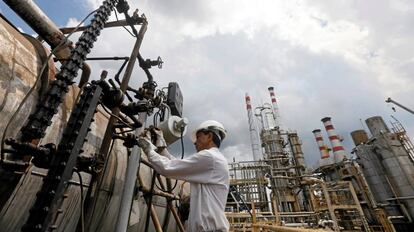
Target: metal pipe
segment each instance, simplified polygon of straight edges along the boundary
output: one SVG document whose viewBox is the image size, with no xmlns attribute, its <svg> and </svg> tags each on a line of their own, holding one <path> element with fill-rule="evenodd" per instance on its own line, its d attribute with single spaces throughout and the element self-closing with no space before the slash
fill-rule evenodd
<svg viewBox="0 0 414 232">
<path fill-rule="evenodd" d="M 321 230 L 310 229 L 300 228 L 293 228 L 289 227 L 272 225 L 260 224 L 254 224 L 256 223 L 252 224 L 252 227 L 257 228 L 268 229 L 272 231 L 283 232 L 312 232 L 323 231 Z"/>
<path fill-rule="evenodd" d="M 104 28 L 116 27 L 125 26 L 129 26 L 130 24 L 125 20 L 117 20 L 119 21 L 114 21 L 105 23 Z M 88 27 L 86 26 L 81 26 L 77 28 L 75 27 L 70 27 L 60 28 L 60 31 L 64 34 L 68 34 L 74 32 L 83 31 Z M 130 19 L 136 19 L 130 22 L 134 25 L 137 25 L 143 22 L 146 19 L 139 17 L 133 17 Z"/>
<path fill-rule="evenodd" d="M 412 114 L 414 114 L 414 111 L 408 108 L 393 100 L 389 97 L 385 102 L 390 103 L 392 103 L 398 106 L 403 109 Z"/>
<path fill-rule="evenodd" d="M 50 18 L 46 16 L 42 10 L 38 7 L 34 1 L 30 0 L 4 0 L 5 3 L 17 14 L 37 33 L 53 48 L 59 45 L 63 39 L 65 41 L 65 37 L 63 34 Z M 65 57 L 69 56 L 70 52 L 69 50 L 66 50 L 67 53 Z"/>
<path fill-rule="evenodd" d="M 388 201 L 397 200 L 399 200 L 414 199 L 414 196 L 408 196 L 404 197 L 399 197 L 385 199 Z"/>
<path fill-rule="evenodd" d="M 143 186 L 140 187 L 140 188 L 142 192 L 146 193 L 150 193 L 156 195 L 164 197 L 170 200 L 179 200 L 181 199 L 177 196 L 173 194 L 167 193 L 154 189 L 152 193 L 150 189 L 150 188 Z"/>
<path fill-rule="evenodd" d="M 128 87 L 128 85 L 136 60 L 137 55 L 138 57 L 140 47 L 145 33 L 147 28 L 147 21 L 141 27 L 138 35 L 132 52 L 125 72 L 119 89 L 125 93 Z M 106 180 L 105 178 L 111 178 L 106 176 L 106 172 L 104 171 L 97 174 L 95 178 L 97 180 L 96 187 L 96 191 L 93 197 L 91 205 L 91 210 L 88 215 L 88 219 L 93 221 L 93 214 L 95 214 L 95 210 L 98 205 L 103 204 L 110 195 L 102 185 Z M 101 147 L 99 153 L 103 155 L 105 161 L 105 165 L 103 170 L 105 170 L 108 165 L 109 152 L 110 146 L 112 140 L 113 128 L 114 125 L 117 120 L 117 116 L 120 112 L 119 107 L 115 107 L 112 111 L 112 114 L 108 122 L 106 130 L 104 136 L 102 140 Z M 99 194 L 106 194 L 106 197 L 100 197 Z M 91 224 L 91 221 L 88 222 Z"/>
<path fill-rule="evenodd" d="M 60 31 L 58 27 L 32 0 L 4 0 L 5 3 L 28 24 L 32 29 L 50 45 L 52 49 L 53 49 L 60 45 L 61 48 L 57 49 L 53 54 L 59 59 L 64 59 L 69 57 L 71 52 L 69 47 L 71 46 L 72 42 L 66 39 L 65 35 Z M 81 79 L 79 85 L 80 87 L 88 81 L 90 76 L 91 70 L 89 65 L 84 62 L 82 69 L 82 74 Z M 66 40 L 62 46 L 61 44 L 62 40 Z"/>
<path fill-rule="evenodd" d="M 153 205 L 151 205 L 151 214 L 150 212 L 153 222 L 156 232 L 163 232 L 162 229 L 161 225 L 159 220 L 155 209 Z M 148 218 L 148 215 L 147 216 Z"/>
<path fill-rule="evenodd" d="M 120 210 L 118 216 L 116 231 L 123 232 L 127 230 L 129 220 L 129 216 L 131 208 L 131 202 L 133 201 L 133 197 L 134 189 L 136 181 L 137 173 L 139 169 L 140 160 L 141 156 L 141 149 L 137 145 L 132 148 L 131 156 L 130 155 L 126 172 L 126 178 L 124 186 L 124 190 L 121 197 L 121 203 Z M 142 42 L 143 36 L 146 30 L 146 23 L 144 23 L 141 28 L 139 33 L 140 37 L 137 37 L 137 42 L 135 47 L 128 64 L 120 87 L 124 93 L 128 85 L 133 68 L 135 59 L 133 57 L 135 51 L 138 53 Z M 147 113 L 140 113 L 140 122 L 145 122 Z M 138 136 L 143 130 L 143 126 L 142 128 L 137 129 L 135 134 Z M 156 223 L 153 217 L 154 224 Z M 119 114 L 119 107 L 118 112 L 116 115 Z M 110 127 L 108 124 L 108 128 Z"/>
<path fill-rule="evenodd" d="M 132 149 L 131 153 L 128 159 L 128 163 L 126 171 L 126 176 L 124 184 L 124 188 L 121 196 L 121 200 L 116 229 L 115 231 L 120 232 L 126 232 L 127 230 L 129 219 L 133 198 L 135 187 L 136 180 L 138 171 L 140 166 L 141 150 L 136 144 Z M 147 114 L 145 111 L 144 113 L 140 113 L 138 121 L 145 122 Z M 142 127 L 135 130 L 135 135 L 138 136 L 143 131 L 143 127 Z"/>
</svg>

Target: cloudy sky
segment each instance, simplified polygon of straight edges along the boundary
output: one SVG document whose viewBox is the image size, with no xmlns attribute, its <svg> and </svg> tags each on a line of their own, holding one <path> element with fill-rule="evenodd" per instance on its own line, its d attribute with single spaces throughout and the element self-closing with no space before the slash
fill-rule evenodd
<svg viewBox="0 0 414 232">
<path fill-rule="evenodd" d="M 351 131 L 362 128 L 361 120 L 380 114 L 388 123 L 391 114 L 398 118 L 406 128 L 410 136 L 414 135 L 414 116 L 396 107 L 396 113 L 384 100 L 390 97 L 413 109 L 412 97 L 414 92 L 414 30 L 414 2 L 407 0 L 368 0 L 360 1 L 338 0 L 334 1 L 270 0 L 251 1 L 243 0 L 173 0 L 169 1 L 151 0 L 145 1 L 129 1 L 132 9 L 137 9 L 148 17 L 149 25 L 140 51 L 145 58 L 162 57 L 165 62 L 163 69 L 153 69 L 152 73 L 159 86 L 167 86 L 169 82 L 178 82 L 184 94 L 184 114 L 190 121 L 190 130 L 205 119 L 213 119 L 223 122 L 230 134 L 222 152 L 230 159 L 243 160 L 252 159 L 244 94 L 249 92 L 254 107 L 270 101 L 267 87 L 275 86 L 283 129 L 297 131 L 302 140 L 307 163 L 312 166 L 320 157 L 311 130 L 322 127 L 321 118 L 330 116 L 348 151 L 352 149 Z M 39 0 L 37 4 L 60 26 L 74 26 L 91 11 L 99 6 L 100 0 L 53 1 Z M 135 39 L 122 29 L 106 29 L 99 38 L 90 56 L 129 56 Z M 103 68 L 113 75 L 120 66 L 118 62 L 90 62 L 96 78 Z M 29 34 L 34 33 L 12 14 L 4 3 L 0 3 L 1 12 L 12 20 L 16 25 Z M 145 79 L 142 71 L 137 68 L 133 76 L 133 85 L 140 86 Z M 186 154 L 194 151 L 190 141 L 186 139 Z M 173 150 L 180 151 L 176 144 Z"/>
</svg>

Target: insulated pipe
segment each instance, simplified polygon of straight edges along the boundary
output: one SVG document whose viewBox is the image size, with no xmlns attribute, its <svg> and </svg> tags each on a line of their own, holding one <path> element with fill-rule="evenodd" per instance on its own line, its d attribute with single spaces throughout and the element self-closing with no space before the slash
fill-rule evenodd
<svg viewBox="0 0 414 232">
<path fill-rule="evenodd" d="M 122 192 L 119 212 L 116 227 L 116 231 L 123 232 L 127 231 L 132 202 L 133 200 L 137 174 L 140 166 L 141 153 L 141 149 L 138 145 L 134 145 L 132 149 L 129 157 L 127 166 L 125 179 L 124 188 Z M 146 120 L 147 113 L 145 112 L 139 114 L 139 122 L 145 122 Z M 142 133 L 144 127 L 142 127 L 135 130 L 135 135 L 138 136 Z"/>
<path fill-rule="evenodd" d="M 334 128 L 330 117 L 326 117 L 320 120 L 324 123 L 324 125 L 330 140 L 334 157 L 335 163 L 338 163 L 343 161 L 343 159 L 347 157 L 346 151 L 343 147 L 338 135 L 335 130 Z"/>
<path fill-rule="evenodd" d="M 42 10 L 38 7 L 34 1 L 30 0 L 4 0 L 5 3 L 17 14 L 37 33 L 53 48 L 54 48 L 60 44 L 62 40 L 65 40 L 65 36 L 63 34 L 50 18 L 47 17 Z M 70 53 L 69 49 L 63 52 L 65 53 L 64 57 L 68 57 Z"/>
<path fill-rule="evenodd" d="M 69 40 L 65 41 L 63 45 L 61 45 L 62 40 L 66 40 L 64 35 L 53 21 L 38 7 L 34 1 L 30 0 L 4 0 L 5 3 L 17 14 L 41 37 L 50 45 L 52 49 L 53 49 L 60 45 L 62 47 L 58 49 L 53 54 L 59 59 L 65 59 L 70 56 L 70 52 L 69 46 L 73 43 Z M 88 66 L 84 61 L 82 69 L 81 83 L 85 83 L 88 81 L 90 73 L 91 73 L 89 65 Z"/>
<path fill-rule="evenodd" d="M 317 142 L 320 151 L 321 157 L 321 159 L 328 159 L 330 158 L 328 149 L 326 145 L 324 143 L 321 131 L 320 129 L 316 129 L 311 132 L 314 134 L 316 142 Z"/>
<path fill-rule="evenodd" d="M 277 101 L 275 96 L 274 87 L 270 87 L 268 88 L 271 99 L 273 110 L 273 114 L 275 122 L 276 129 L 280 127 L 279 120 L 279 115 Z"/>
</svg>

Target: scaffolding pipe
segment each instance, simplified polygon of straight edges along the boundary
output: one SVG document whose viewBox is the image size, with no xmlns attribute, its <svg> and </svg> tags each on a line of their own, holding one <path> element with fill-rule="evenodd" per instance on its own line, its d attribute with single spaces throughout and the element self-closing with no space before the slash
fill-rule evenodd
<svg viewBox="0 0 414 232">
<path fill-rule="evenodd" d="M 283 226 L 270 225 L 262 224 L 257 224 L 255 223 L 251 225 L 254 228 L 269 229 L 267 230 L 278 232 L 311 232 L 324 231 L 322 230 L 311 229 L 299 228 L 295 228 Z"/>
</svg>

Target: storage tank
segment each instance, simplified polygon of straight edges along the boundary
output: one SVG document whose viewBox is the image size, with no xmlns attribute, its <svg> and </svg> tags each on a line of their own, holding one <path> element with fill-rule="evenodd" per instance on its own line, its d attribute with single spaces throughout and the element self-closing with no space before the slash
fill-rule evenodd
<svg viewBox="0 0 414 232">
<path fill-rule="evenodd" d="M 372 151 L 383 166 L 383 170 L 390 181 L 390 188 L 397 195 L 399 202 L 402 202 L 412 217 L 414 216 L 414 199 L 411 197 L 414 196 L 414 166 L 410 158 L 408 153 L 401 142 L 395 134 L 390 132 L 387 126 L 381 117 L 377 116 L 366 119 L 368 127 L 375 139 L 372 144 Z"/>
<path fill-rule="evenodd" d="M 358 146 L 360 144 L 364 144 L 368 142 L 368 135 L 365 130 L 356 130 L 352 132 L 351 131 L 351 136 L 353 140 L 355 145 Z"/>
</svg>

